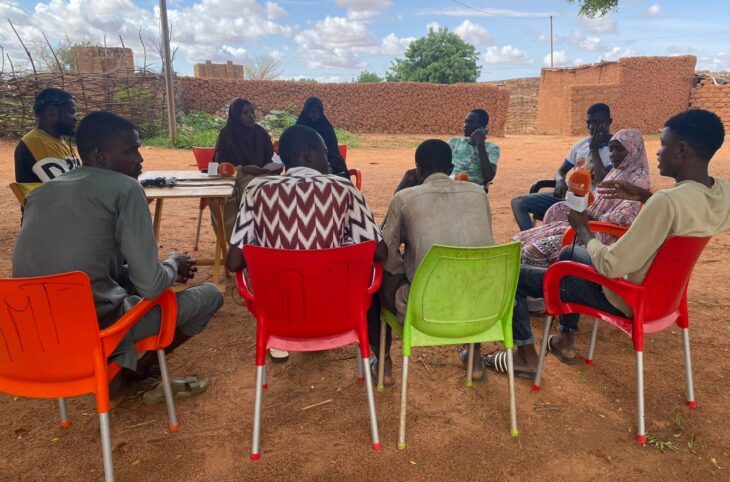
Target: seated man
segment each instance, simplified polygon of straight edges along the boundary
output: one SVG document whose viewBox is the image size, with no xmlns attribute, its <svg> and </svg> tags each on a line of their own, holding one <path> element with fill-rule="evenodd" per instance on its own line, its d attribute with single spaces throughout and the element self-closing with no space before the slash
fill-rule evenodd
<svg viewBox="0 0 730 482">
<path fill-rule="evenodd" d="M 420 185 L 397 192 L 391 202 L 383 226 L 383 237 L 388 249 L 387 257 L 383 263 L 384 271 L 383 283 L 379 292 L 379 304 L 374 301 L 368 316 L 370 342 L 374 349 L 374 357 L 371 362 L 374 372 L 377 366 L 376 354 L 380 344 L 380 304 L 396 315 L 400 321 L 404 320 L 410 285 L 420 262 L 434 244 L 471 247 L 494 245 L 491 227 L 491 212 L 487 196 L 482 188 L 472 183 L 455 181 L 449 178 L 453 169 L 452 152 L 448 144 L 441 140 L 431 139 L 420 144 L 415 153 L 416 173 Z M 387 331 L 384 372 L 387 384 L 392 384 L 390 349 L 390 330 Z M 481 379 L 484 371 L 480 357 L 475 357 L 474 379 Z M 404 251 L 402 256 L 399 247 L 404 243 Z"/>
<path fill-rule="evenodd" d="M 455 137 L 449 140 L 449 145 L 452 151 L 452 160 L 454 167 L 453 174 L 458 175 L 464 173 L 469 177 L 469 181 L 485 187 L 488 191 L 488 184 L 492 182 L 496 174 L 497 165 L 500 155 L 500 148 L 496 144 L 486 141 L 488 130 L 489 115 L 484 109 L 474 109 L 468 113 L 464 121 L 463 136 Z"/>
<path fill-rule="evenodd" d="M 708 163 L 724 141 L 724 130 L 722 122 L 713 112 L 693 108 L 667 120 L 661 135 L 661 146 L 657 153 L 660 175 L 674 178 L 678 183 L 672 188 L 660 190 L 653 194 L 648 191 L 623 182 L 607 182 L 599 187 L 606 195 L 645 202 L 643 208 L 625 235 L 611 246 L 606 246 L 593 236 L 589 228 L 587 214 L 571 211 L 569 221 L 586 248 L 566 247 L 561 254 L 560 260 L 571 260 L 592 266 L 604 276 L 611 278 L 624 277 L 632 283 L 642 283 L 657 252 L 669 236 L 685 236 L 702 237 L 711 236 L 730 229 L 730 183 L 708 175 Z M 514 364 L 515 375 L 532 378 L 536 371 L 538 355 L 534 347 L 526 298 L 542 296 L 545 268 L 523 265 L 520 272 L 513 318 L 514 339 L 517 349 Z M 562 301 L 582 303 L 616 315 L 632 317 L 631 310 L 619 296 L 595 283 L 580 278 L 567 278 L 561 286 Z M 562 315 L 560 333 L 548 339 L 548 349 L 565 363 L 575 364 L 574 338 L 579 314 Z M 504 352 L 486 356 L 484 361 L 488 367 L 502 372 L 506 371 Z"/>
<path fill-rule="evenodd" d="M 534 193 L 516 197 L 511 200 L 511 208 L 516 222 L 521 232 L 535 226 L 530 215 L 535 214 L 543 216 L 552 205 L 563 200 L 567 190 L 566 175 L 575 165 L 578 159 L 584 159 L 586 168 L 593 170 L 593 185 L 599 184 L 611 168 L 609 142 L 612 136 L 609 130 L 612 121 L 608 105 L 601 103 L 593 104 L 588 110 L 586 120 L 590 136 L 579 141 L 573 146 L 560 169 L 555 173 L 556 186 L 553 193 Z M 595 162 L 598 158 L 602 162 Z"/>
<path fill-rule="evenodd" d="M 79 167 L 80 163 L 76 157 L 71 146 L 64 138 L 73 136 L 76 123 L 76 107 L 72 95 L 60 89 L 54 88 L 47 88 L 36 95 L 34 106 L 34 111 L 38 120 L 37 127 L 28 132 L 18 143 L 15 152 L 15 178 L 24 195 L 39 186 L 41 182 L 46 182 L 63 173 Z"/>
<path fill-rule="evenodd" d="M 330 173 L 326 147 L 323 139 L 314 129 L 301 125 L 296 125 L 284 130 L 279 141 L 279 152 L 286 171 L 284 175 L 263 177 L 253 179 L 244 192 L 240 210 L 234 226 L 226 263 L 229 271 L 239 271 L 246 266 L 242 251 L 244 245 L 250 244 L 279 249 L 294 249 L 299 250 L 331 248 L 373 240 L 379 242 L 375 259 L 384 259 L 385 249 L 380 230 L 362 194 L 348 180 Z M 287 351 L 271 349 L 269 353 L 273 361 L 286 361 L 289 357 Z M 333 202 L 323 204 L 318 201 L 315 191 L 331 196 Z M 314 219 L 332 220 L 324 225 L 314 224 Z M 291 192 L 297 193 L 292 200 Z M 291 203 L 297 203 L 293 210 Z"/>
<path fill-rule="evenodd" d="M 142 171 L 139 134 L 132 122 L 109 112 L 95 112 L 85 117 L 79 125 L 76 142 L 84 166 L 64 174 L 32 191 L 26 199 L 24 219 L 13 254 L 13 277 L 25 277 L 47 275 L 77 270 L 87 273 L 90 277 L 100 328 L 107 328 L 143 298 L 155 298 L 177 281 L 182 282 L 192 279 L 196 270 L 195 263 L 188 255 L 172 253 L 164 262 L 159 262 L 157 244 L 144 191 L 137 178 Z M 223 296 L 213 284 L 205 284 L 189 288 L 176 294 L 178 306 L 177 325 L 173 342 L 165 351 L 170 352 L 192 336 L 201 332 L 223 303 Z M 159 332 L 161 311 L 157 307 L 137 322 L 120 344 L 110 359 L 128 370 L 136 370 L 136 374 L 127 373 L 129 378 L 144 379 L 153 374 L 156 353 L 148 353 L 138 362 L 134 342 Z"/>
</svg>

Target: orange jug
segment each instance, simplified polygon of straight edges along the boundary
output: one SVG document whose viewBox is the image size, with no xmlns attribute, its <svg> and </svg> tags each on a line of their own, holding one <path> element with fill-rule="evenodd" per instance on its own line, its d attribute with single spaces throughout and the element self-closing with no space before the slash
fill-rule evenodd
<svg viewBox="0 0 730 482">
<path fill-rule="evenodd" d="M 592 184 L 592 180 L 591 171 L 584 168 L 585 160 L 581 157 L 577 162 L 575 168 L 569 173 L 567 178 L 568 192 L 566 195 L 566 203 L 571 209 L 582 212 L 594 202 L 594 196 L 591 190 Z"/>
</svg>

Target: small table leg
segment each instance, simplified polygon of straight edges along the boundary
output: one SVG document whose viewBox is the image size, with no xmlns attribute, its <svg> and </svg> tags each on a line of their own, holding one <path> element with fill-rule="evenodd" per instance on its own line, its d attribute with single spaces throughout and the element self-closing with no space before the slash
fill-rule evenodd
<svg viewBox="0 0 730 482">
<path fill-rule="evenodd" d="M 209 206 L 213 215 L 216 219 L 215 236 L 216 234 L 216 243 L 213 272 L 213 280 L 215 284 L 220 284 L 220 269 L 222 260 L 227 256 L 223 212 L 223 204 L 224 200 L 218 199 L 209 199 Z M 228 274 L 227 268 L 225 272 L 227 278 Z"/>
<path fill-rule="evenodd" d="M 155 208 L 153 227 L 154 235 L 157 242 L 159 243 L 159 233 L 161 221 L 161 217 L 163 204 L 163 199 L 161 198 L 156 199 Z"/>
</svg>

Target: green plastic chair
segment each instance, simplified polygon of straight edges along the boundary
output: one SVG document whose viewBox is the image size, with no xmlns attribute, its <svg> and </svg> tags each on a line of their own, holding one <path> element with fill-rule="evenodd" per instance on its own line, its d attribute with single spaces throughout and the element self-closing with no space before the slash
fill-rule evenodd
<svg viewBox="0 0 730 482">
<path fill-rule="evenodd" d="M 402 338 L 403 368 L 399 439 L 398 448 L 405 449 L 405 433 L 408 369 L 412 347 L 463 344 L 469 344 L 466 385 L 472 387 L 472 368 L 474 353 L 474 343 L 500 341 L 508 351 L 508 381 L 510 396 L 511 435 L 517 436 L 516 411 L 512 351 L 513 344 L 512 319 L 514 301 L 520 266 L 520 242 L 513 243 L 487 247 L 470 248 L 434 245 L 425 256 L 417 270 L 411 285 L 404 324 L 400 326 L 395 315 L 386 309 L 381 309 L 381 320 L 386 322 Z M 384 359 L 386 324 L 381 322 L 380 360 Z M 377 390 L 383 391 L 383 363 L 379 363 Z"/>
</svg>

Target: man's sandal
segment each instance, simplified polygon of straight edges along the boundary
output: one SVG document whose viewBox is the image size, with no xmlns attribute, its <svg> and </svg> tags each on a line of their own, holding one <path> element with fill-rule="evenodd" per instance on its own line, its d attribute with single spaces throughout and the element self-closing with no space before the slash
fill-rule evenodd
<svg viewBox="0 0 730 482">
<path fill-rule="evenodd" d="M 171 381 L 171 388 L 174 399 L 178 399 L 187 398 L 193 395 L 199 394 L 207 390 L 210 380 L 207 376 L 199 378 L 192 376 L 186 376 L 184 377 L 174 377 Z M 164 389 L 161 383 L 152 389 L 145 391 L 142 396 L 143 402 L 147 405 L 155 405 L 161 403 L 165 400 Z"/>
<path fill-rule="evenodd" d="M 477 382 L 484 382 L 486 379 L 486 370 L 482 361 L 482 371 L 480 376 L 474 376 L 478 374 L 478 370 L 473 370 L 472 375 L 472 381 Z M 464 367 L 467 368 L 468 358 L 468 348 L 460 350 L 459 356 L 461 360 Z M 481 355 L 475 350 L 474 357 L 475 361 Z"/>
<path fill-rule="evenodd" d="M 482 357 L 485 367 L 498 373 L 506 374 L 508 369 L 507 356 L 507 351 L 496 351 L 498 352 L 491 353 Z M 513 369 L 514 376 L 523 378 L 533 380 L 537 373 L 525 370 Z"/>
</svg>

